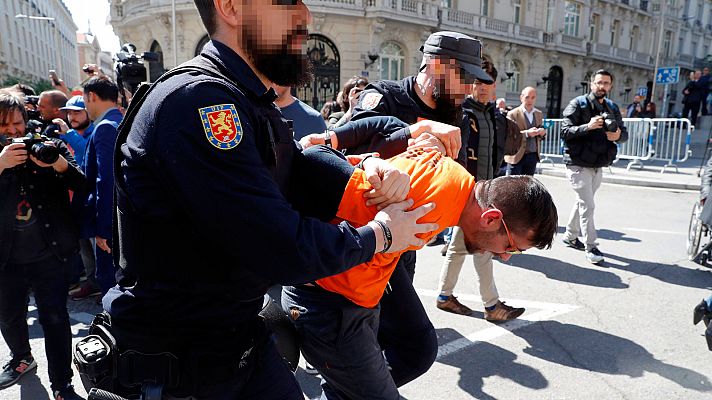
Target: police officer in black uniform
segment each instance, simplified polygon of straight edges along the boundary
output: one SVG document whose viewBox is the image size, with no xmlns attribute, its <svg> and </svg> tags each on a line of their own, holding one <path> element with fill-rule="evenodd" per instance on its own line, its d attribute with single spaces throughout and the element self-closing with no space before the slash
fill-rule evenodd
<svg viewBox="0 0 712 400">
<path fill-rule="evenodd" d="M 302 52 L 309 12 L 301 0 L 285 1 L 263 0 L 237 3 L 224 0 L 195 0 L 197 7 L 211 39 L 200 55 L 158 81 L 147 93 L 138 90 L 120 130 L 115 165 L 117 194 L 116 235 L 117 285 L 102 299 L 120 352 L 117 373 L 120 393 L 131 394 L 130 386 L 153 380 L 165 384 L 164 393 L 177 397 L 192 396 L 203 399 L 303 399 L 295 378 L 278 355 L 258 315 L 267 289 L 271 284 L 301 284 L 334 274 L 369 260 L 377 251 L 396 251 L 419 241 L 414 234 L 437 229 L 435 224 L 416 225 L 415 221 L 434 207 L 430 205 L 406 213 L 410 200 L 389 206 L 373 221 L 357 229 L 347 224 L 333 225 L 300 214 L 291 208 L 284 195 L 301 187 L 289 177 L 292 170 L 308 176 L 288 125 L 272 102 L 276 97 L 269 84 L 294 85 L 300 81 L 309 62 Z"/>
</svg>

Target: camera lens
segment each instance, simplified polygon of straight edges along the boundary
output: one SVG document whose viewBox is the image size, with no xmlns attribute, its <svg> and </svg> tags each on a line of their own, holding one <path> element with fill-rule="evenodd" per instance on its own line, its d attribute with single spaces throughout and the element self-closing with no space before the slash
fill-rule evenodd
<svg viewBox="0 0 712 400">
<path fill-rule="evenodd" d="M 58 160 L 59 156 L 59 152 L 56 147 L 47 145 L 43 143 L 36 143 L 31 147 L 30 153 L 40 161 L 47 164 L 52 164 Z"/>
</svg>

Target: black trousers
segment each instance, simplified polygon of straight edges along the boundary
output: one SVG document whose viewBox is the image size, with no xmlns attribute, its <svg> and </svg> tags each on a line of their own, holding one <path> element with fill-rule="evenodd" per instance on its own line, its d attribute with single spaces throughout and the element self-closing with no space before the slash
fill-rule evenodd
<svg viewBox="0 0 712 400">
<path fill-rule="evenodd" d="M 0 273 L 0 331 L 12 354 L 13 359 L 18 360 L 31 354 L 27 321 L 27 309 L 29 289 L 33 290 L 39 316 L 39 321 L 43 329 L 45 341 L 45 350 L 48 364 L 49 378 L 53 388 L 60 388 L 71 382 L 72 375 L 71 364 L 71 333 L 66 301 L 70 269 L 69 263 L 63 263 L 53 256 L 43 260 L 28 264 L 8 264 Z"/>
<path fill-rule="evenodd" d="M 697 119 L 698 113 L 700 109 L 700 102 L 693 103 L 684 103 L 683 108 L 682 114 L 682 118 L 688 118 L 688 115 L 691 111 L 691 115 L 689 117 L 691 124 L 696 126 Z"/>
</svg>

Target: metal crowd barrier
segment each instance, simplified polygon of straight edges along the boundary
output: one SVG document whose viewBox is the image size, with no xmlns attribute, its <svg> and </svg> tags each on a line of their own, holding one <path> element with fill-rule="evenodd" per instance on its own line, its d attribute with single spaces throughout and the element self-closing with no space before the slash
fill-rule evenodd
<svg viewBox="0 0 712 400">
<path fill-rule="evenodd" d="M 692 127 L 688 119 L 666 118 L 645 119 L 635 118 L 624 118 L 623 122 L 628 130 L 629 137 L 628 141 L 619 145 L 617 159 L 630 160 L 627 167 L 628 171 L 634 164 L 642 169 L 643 162 L 648 160 L 667 161 L 660 173 L 665 172 L 668 167 L 674 167 L 677 172 L 677 163 L 686 161 L 691 154 L 690 146 Z M 545 119 L 543 124 L 548 133 L 540 144 L 541 154 L 541 162 L 555 163 L 553 159 L 563 157 L 564 146 L 561 137 L 561 126 L 563 119 Z"/>
</svg>

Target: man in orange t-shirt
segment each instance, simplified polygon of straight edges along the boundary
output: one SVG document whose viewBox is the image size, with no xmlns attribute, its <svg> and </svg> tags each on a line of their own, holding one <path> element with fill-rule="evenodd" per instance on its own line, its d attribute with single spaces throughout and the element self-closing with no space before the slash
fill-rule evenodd
<svg viewBox="0 0 712 400">
<path fill-rule="evenodd" d="M 392 338 L 379 344 L 379 300 L 387 289 L 399 255 L 379 253 L 370 261 L 337 275 L 299 286 L 283 288 L 282 306 L 291 316 L 297 329 L 304 356 L 323 376 L 324 397 L 328 399 L 399 399 L 397 387 L 415 378 L 403 350 L 397 347 L 409 338 Z M 419 221 L 439 224 L 440 230 L 450 226 L 459 226 L 464 231 L 466 247 L 470 253 L 488 251 L 506 260 L 512 255 L 532 247 L 543 248 L 550 247 L 557 225 L 557 212 L 550 195 L 540 182 L 528 176 L 509 176 L 475 183 L 473 176 L 456 162 L 438 152 L 414 149 L 389 159 L 391 164 L 411 177 L 411 188 L 408 197 L 414 201 L 414 207 L 431 202 L 436 202 L 436 208 Z M 355 226 L 367 223 L 379 212 L 374 206 L 367 206 L 363 194 L 371 189 L 362 170 L 346 168 L 352 173 L 340 180 L 343 195 L 334 216 L 336 220 L 346 220 Z M 413 335 L 434 335 L 434 331 L 419 301 L 417 305 L 412 303 L 404 310 L 403 320 L 424 320 L 430 328 L 427 332 L 412 332 Z M 334 153 L 322 148 L 312 148 L 303 152 L 312 163 L 323 163 L 333 173 Z M 336 189 L 326 182 L 316 179 L 303 181 L 303 191 L 316 190 L 327 193 Z M 430 348 L 417 350 L 434 360 L 438 343 L 433 339 Z M 420 236 L 424 244 L 439 232 L 434 231 Z M 412 297 L 417 298 L 411 284 Z"/>
</svg>

